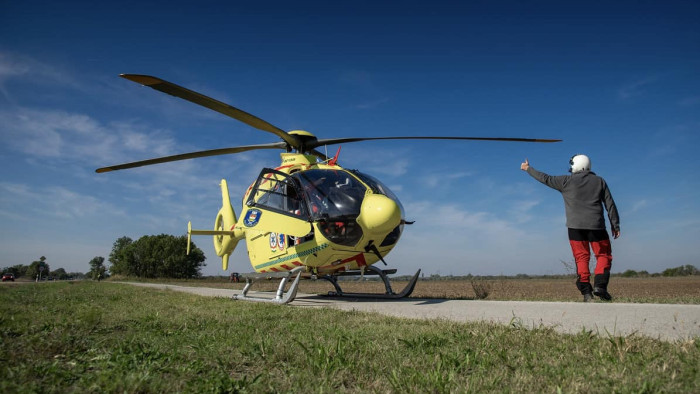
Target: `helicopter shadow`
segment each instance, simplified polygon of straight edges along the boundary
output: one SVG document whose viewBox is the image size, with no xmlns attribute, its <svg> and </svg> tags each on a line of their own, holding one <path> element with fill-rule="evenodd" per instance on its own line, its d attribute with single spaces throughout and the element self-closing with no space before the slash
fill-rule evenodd
<svg viewBox="0 0 700 394">
<path fill-rule="evenodd" d="M 360 303 L 402 303 L 416 305 L 436 305 L 452 300 L 448 299 L 431 299 L 413 298 L 389 299 L 379 297 L 361 297 L 345 296 L 341 297 L 318 294 L 306 294 L 304 295 L 298 295 L 293 302 L 294 305 L 305 306 L 321 306 L 333 303 L 351 303 L 355 304 Z"/>
</svg>

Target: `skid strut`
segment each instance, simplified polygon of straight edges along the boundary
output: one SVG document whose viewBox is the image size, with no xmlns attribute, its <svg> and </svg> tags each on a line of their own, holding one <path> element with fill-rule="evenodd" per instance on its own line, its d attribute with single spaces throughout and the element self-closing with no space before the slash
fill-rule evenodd
<svg viewBox="0 0 700 394">
<path fill-rule="evenodd" d="M 232 299 L 259 302 L 264 302 L 280 304 L 286 304 L 294 300 L 296 296 L 303 267 L 298 267 L 288 272 L 245 275 L 246 284 L 241 294 L 234 295 Z M 268 298 L 249 296 L 248 292 L 256 279 L 267 279 L 271 277 L 277 277 L 281 278 L 275 297 L 276 298 Z M 295 273 L 297 275 L 286 293 L 285 293 L 284 289 L 288 281 Z"/>
<path fill-rule="evenodd" d="M 338 297 L 373 298 L 382 299 L 397 299 L 409 296 L 413 291 L 417 282 L 421 270 L 419 269 L 400 293 L 396 293 L 393 291 L 387 274 L 393 273 L 397 270 L 382 270 L 373 266 L 367 266 L 364 275 L 378 275 L 383 281 L 385 288 L 385 294 L 367 293 L 351 293 L 343 292 L 338 282 L 337 277 L 339 275 L 326 275 L 319 278 L 327 280 L 334 286 L 335 290 L 334 292 L 329 292 L 327 296 Z M 353 276 L 359 273 L 352 273 Z M 351 274 L 351 273 L 344 273 L 346 275 Z"/>
</svg>

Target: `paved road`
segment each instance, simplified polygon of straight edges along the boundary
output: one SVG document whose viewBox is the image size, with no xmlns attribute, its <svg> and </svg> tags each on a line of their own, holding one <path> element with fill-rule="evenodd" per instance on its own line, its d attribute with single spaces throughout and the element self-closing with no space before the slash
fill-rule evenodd
<svg viewBox="0 0 700 394">
<path fill-rule="evenodd" d="M 434 299 L 366 300 L 337 299 L 307 294 L 299 294 L 289 306 L 303 308 L 329 307 L 341 310 L 353 310 L 371 312 L 404 318 L 433 319 L 437 318 L 461 322 L 484 321 L 505 324 L 517 324 L 526 328 L 551 327 L 561 333 L 578 333 L 585 330 L 605 336 L 612 335 L 616 336 L 641 335 L 666 341 L 685 340 L 700 336 L 700 305 L 653 304 L 556 302 L 496 301 L 453 300 Z M 129 284 L 187 292 L 204 296 L 231 297 L 235 294 L 240 294 L 239 290 L 138 283 Z M 271 297 L 271 293 L 257 293 L 250 291 L 251 296 Z"/>
</svg>

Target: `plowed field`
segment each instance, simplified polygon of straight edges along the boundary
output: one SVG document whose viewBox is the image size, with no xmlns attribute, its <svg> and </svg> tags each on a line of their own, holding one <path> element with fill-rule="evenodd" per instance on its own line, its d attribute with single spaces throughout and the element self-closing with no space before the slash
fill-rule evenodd
<svg viewBox="0 0 700 394">
<path fill-rule="evenodd" d="M 420 298 L 477 299 L 474 288 L 480 286 L 488 292 L 487 300 L 528 300 L 551 301 L 578 301 L 581 296 L 574 284 L 575 277 L 559 279 L 488 279 L 462 280 L 419 280 L 411 297 Z M 610 278 L 609 291 L 617 302 L 672 303 L 700 304 L 700 276 L 682 277 Z M 344 292 L 367 292 L 384 293 L 384 285 L 376 280 L 366 280 L 360 281 L 351 279 L 340 282 Z M 300 282 L 299 292 L 315 294 L 324 294 L 334 289 L 329 282 L 323 280 L 309 281 Z M 256 282 L 252 289 L 257 290 L 276 290 L 278 280 Z M 403 281 L 392 282 L 392 287 L 395 292 L 400 292 L 407 282 Z M 226 284 L 225 287 L 242 288 L 242 284 Z"/>
</svg>

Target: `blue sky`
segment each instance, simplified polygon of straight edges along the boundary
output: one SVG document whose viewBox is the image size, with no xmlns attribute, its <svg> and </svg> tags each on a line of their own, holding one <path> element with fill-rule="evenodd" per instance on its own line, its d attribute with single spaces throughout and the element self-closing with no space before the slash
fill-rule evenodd
<svg viewBox="0 0 700 394">
<path fill-rule="evenodd" d="M 407 227 L 401 241 L 386 260 L 402 274 L 421 268 L 428 274 L 564 274 L 571 263 L 561 196 L 518 169 L 526 156 L 533 167 L 551 174 L 565 174 L 570 155 L 583 152 L 591 157 L 594 171 L 607 179 L 621 214 L 622 238 L 613 242 L 613 272 L 631 269 L 654 272 L 684 264 L 700 265 L 696 242 L 700 229 L 700 178 L 697 167 L 700 129 L 700 7 L 694 1 L 572 2 L 507 1 L 431 2 L 355 2 L 340 5 L 329 2 L 194 2 L 4 2 L 0 8 L 0 267 L 29 263 L 45 255 L 51 267 L 86 272 L 93 256 L 107 257 L 117 237 L 185 233 L 188 219 L 197 228 L 210 228 L 220 205 L 219 179 L 227 178 L 237 212 L 242 193 L 262 167 L 280 163 L 277 151 L 258 151 L 103 174 L 93 172 L 98 167 L 171 154 L 232 146 L 277 142 L 276 137 L 200 107 L 117 77 L 121 72 L 154 75 L 218 99 L 256 115 L 285 130 L 306 129 L 321 138 L 416 135 L 557 138 L 565 140 L 557 144 L 379 141 L 343 145 L 339 164 L 377 176 L 397 193 L 414 225 Z M 208 236 L 194 239 L 208 257 L 204 275 L 224 274 Z M 250 271 L 243 242 L 232 257 L 232 270 Z"/>
</svg>

